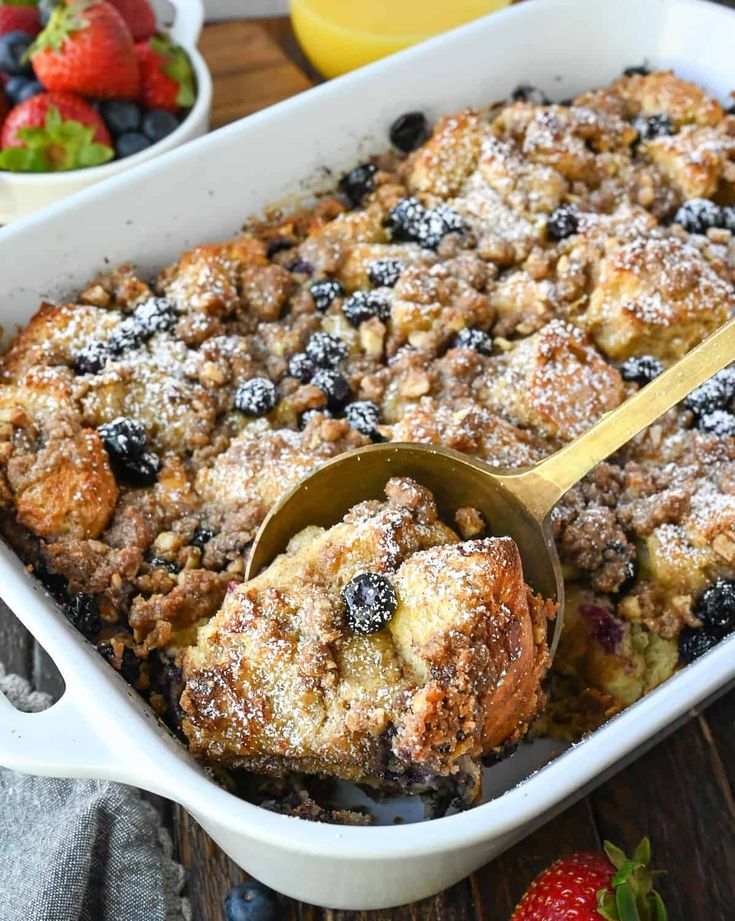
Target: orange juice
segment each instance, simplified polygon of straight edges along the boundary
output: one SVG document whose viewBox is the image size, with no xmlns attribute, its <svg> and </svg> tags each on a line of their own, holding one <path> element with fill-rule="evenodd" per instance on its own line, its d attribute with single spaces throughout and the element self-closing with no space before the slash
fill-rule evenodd
<svg viewBox="0 0 735 921">
<path fill-rule="evenodd" d="M 312 63 L 326 77 L 336 76 L 490 12 L 509 6 L 513 0 L 291 0 L 291 16 L 294 29 L 301 44 Z"/>
</svg>

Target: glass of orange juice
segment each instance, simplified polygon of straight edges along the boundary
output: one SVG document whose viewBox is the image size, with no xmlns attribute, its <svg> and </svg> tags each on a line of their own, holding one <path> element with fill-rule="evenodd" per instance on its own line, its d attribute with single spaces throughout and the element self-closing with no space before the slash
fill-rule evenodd
<svg viewBox="0 0 735 921">
<path fill-rule="evenodd" d="M 488 13 L 508 6 L 515 0 L 291 0 L 291 14 L 294 30 L 305 52 L 314 66 L 326 77 L 331 78 Z"/>
</svg>

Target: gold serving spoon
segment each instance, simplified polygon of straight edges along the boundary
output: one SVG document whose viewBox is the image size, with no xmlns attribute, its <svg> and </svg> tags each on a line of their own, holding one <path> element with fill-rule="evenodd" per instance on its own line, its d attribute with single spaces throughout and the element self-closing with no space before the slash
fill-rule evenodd
<svg viewBox="0 0 735 921">
<path fill-rule="evenodd" d="M 490 466 L 481 460 L 442 447 L 412 443 L 384 443 L 349 451 L 320 466 L 296 485 L 273 507 L 257 534 L 247 566 L 246 578 L 251 578 L 283 551 L 292 537 L 308 525 L 332 526 L 353 506 L 362 501 L 381 497 L 387 480 L 394 476 L 410 476 L 433 492 L 442 518 L 451 522 L 458 507 L 474 507 L 483 514 L 491 534 L 511 536 L 519 547 L 526 581 L 539 593 L 560 603 L 560 613 L 555 624 L 551 652 L 555 651 L 560 633 L 564 595 L 562 572 L 550 525 L 551 511 L 558 501 L 597 464 L 612 454 L 735 358 L 735 318 L 729 322 L 617 408 L 603 415 L 588 431 L 533 467 L 512 470 Z"/>
</svg>

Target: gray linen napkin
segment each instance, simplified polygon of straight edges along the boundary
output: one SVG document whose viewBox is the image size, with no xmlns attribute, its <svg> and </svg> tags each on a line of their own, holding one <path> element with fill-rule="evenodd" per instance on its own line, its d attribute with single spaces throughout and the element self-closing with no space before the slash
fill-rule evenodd
<svg viewBox="0 0 735 921">
<path fill-rule="evenodd" d="M 172 859 L 172 843 L 154 807 L 133 788 L 105 781 L 56 779 L 31 776 L 0 768 L 0 921 L 191 921 L 188 903 L 181 895 L 185 870 Z M 27 682 L 15 675 L 7 675 L 0 663 L 0 690 L 21 710 L 34 713 L 51 705 L 51 697 L 31 690 Z"/>
</svg>

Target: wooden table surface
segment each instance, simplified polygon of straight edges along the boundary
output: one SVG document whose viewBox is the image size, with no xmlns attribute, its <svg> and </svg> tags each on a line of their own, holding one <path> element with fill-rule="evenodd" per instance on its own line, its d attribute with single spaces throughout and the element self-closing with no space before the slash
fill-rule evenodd
<svg viewBox="0 0 735 921">
<path fill-rule="evenodd" d="M 516 901 L 535 874 L 562 854 L 578 849 L 597 848 L 606 837 L 631 851 L 643 835 L 651 836 L 656 863 L 669 871 L 659 885 L 668 905 L 670 921 L 734 921 L 735 905 L 735 692 L 730 692 L 628 767 L 515 847 L 462 882 L 435 897 L 410 906 L 377 912 L 333 912 L 283 899 L 283 921 L 410 921 L 507 921 Z M 213 24 L 206 27 L 200 45 L 214 76 L 213 123 L 216 127 L 306 89 L 317 77 L 302 56 L 285 19 Z M 158 804 L 174 837 L 177 855 L 188 871 L 188 889 L 194 921 L 223 921 L 223 901 L 231 886 L 247 878 L 182 809 L 161 800 Z M 64 686 L 51 662 L 0 602 L 0 658 L 8 669 L 32 678 L 36 686 L 58 695 Z"/>
</svg>

